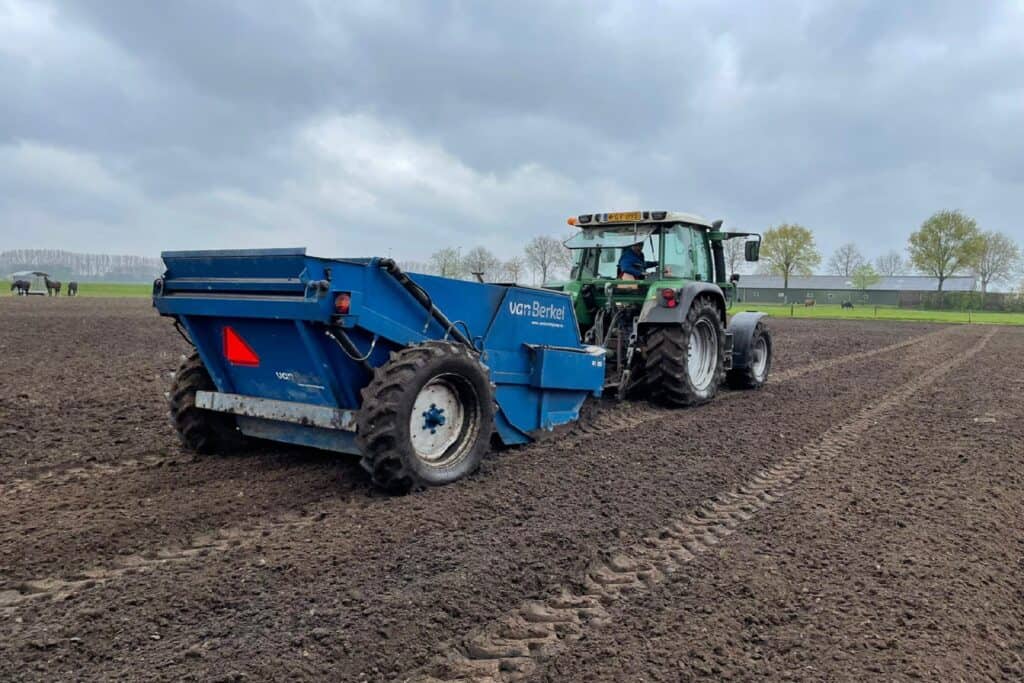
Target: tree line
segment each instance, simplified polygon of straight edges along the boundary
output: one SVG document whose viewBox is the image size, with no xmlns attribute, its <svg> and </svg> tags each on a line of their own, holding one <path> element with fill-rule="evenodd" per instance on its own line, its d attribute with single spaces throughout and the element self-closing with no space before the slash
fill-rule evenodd
<svg viewBox="0 0 1024 683">
<path fill-rule="evenodd" d="M 29 270 L 46 272 L 57 278 L 74 278 L 84 280 L 97 280 L 135 282 L 151 281 L 162 273 L 164 269 L 160 258 L 126 255 L 77 253 L 53 249 L 14 249 L 0 252 L 0 276 L 5 277 L 13 272 Z"/>
<path fill-rule="evenodd" d="M 897 276 L 914 272 L 931 276 L 937 279 L 937 292 L 942 293 L 945 282 L 951 277 L 963 274 L 972 275 L 977 279 L 983 297 L 992 284 L 1007 283 L 1024 273 L 1024 255 L 1019 245 L 1002 232 L 981 230 L 974 219 L 957 210 L 942 210 L 933 214 L 908 238 L 906 259 L 899 251 L 892 250 L 871 261 L 865 258 L 855 243 L 842 244 L 829 258 L 827 265 L 830 274 L 849 277 L 855 289 L 867 289 L 875 284 L 884 276 Z M 763 272 L 781 276 L 786 289 L 792 276 L 809 276 L 823 261 L 811 230 L 798 224 L 782 224 L 765 231 L 761 250 Z"/>
<path fill-rule="evenodd" d="M 503 261 L 484 246 L 474 246 L 464 253 L 457 247 L 446 247 L 434 252 L 427 261 L 400 261 L 398 265 L 404 270 L 459 279 L 478 279 L 485 282 L 499 282 L 522 283 L 528 278 L 535 284 L 541 284 L 557 276 L 565 274 L 571 266 L 571 253 L 560 239 L 548 236 L 536 236 L 527 243 L 522 253 Z"/>
</svg>

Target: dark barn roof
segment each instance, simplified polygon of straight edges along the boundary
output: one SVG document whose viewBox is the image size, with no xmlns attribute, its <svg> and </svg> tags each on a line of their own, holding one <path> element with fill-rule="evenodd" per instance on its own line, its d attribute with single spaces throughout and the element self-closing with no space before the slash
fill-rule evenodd
<svg viewBox="0 0 1024 683">
<path fill-rule="evenodd" d="M 881 277 L 878 282 L 866 289 L 878 291 L 936 291 L 938 287 L 938 279 L 933 276 L 907 276 Z M 816 275 L 808 277 L 791 277 L 788 289 L 825 290 L 856 290 L 850 278 L 842 276 L 824 275 Z M 742 275 L 738 287 L 752 289 L 783 289 L 783 279 L 780 275 Z M 952 292 L 956 291 L 963 292 L 976 290 L 976 278 L 969 276 L 958 276 L 945 279 L 942 290 Z"/>
</svg>

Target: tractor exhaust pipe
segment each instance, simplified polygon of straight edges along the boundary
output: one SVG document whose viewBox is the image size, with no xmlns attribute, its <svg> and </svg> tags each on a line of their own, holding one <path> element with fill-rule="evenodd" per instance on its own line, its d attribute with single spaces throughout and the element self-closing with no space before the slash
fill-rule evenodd
<svg viewBox="0 0 1024 683">
<path fill-rule="evenodd" d="M 433 303 L 428 293 L 401 270 L 393 259 L 384 258 L 379 260 L 379 266 L 393 277 L 404 288 L 428 311 L 429 315 L 441 325 L 446 333 L 475 352 L 476 350 L 471 340 L 439 309 Z"/>
</svg>

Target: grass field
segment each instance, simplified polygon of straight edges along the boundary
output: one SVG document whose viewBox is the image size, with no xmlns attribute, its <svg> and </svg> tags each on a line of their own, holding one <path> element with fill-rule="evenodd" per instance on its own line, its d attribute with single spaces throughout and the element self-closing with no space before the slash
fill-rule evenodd
<svg viewBox="0 0 1024 683">
<path fill-rule="evenodd" d="M 103 283 L 79 282 L 79 296 L 90 297 L 147 297 L 151 295 L 152 285 L 148 283 Z M 0 294 L 10 293 L 11 281 L 2 281 Z M 61 296 L 66 295 L 66 282 L 63 286 Z"/>
<path fill-rule="evenodd" d="M 925 310 L 863 305 L 850 310 L 844 310 L 837 304 L 825 304 L 806 307 L 802 304 L 769 304 L 757 302 L 740 302 L 733 307 L 732 312 L 747 310 L 763 310 L 777 317 L 862 320 L 869 319 L 972 324 L 991 324 L 1024 325 L 1024 313 L 993 312 L 989 311 Z M 82 282 L 79 286 L 79 296 L 91 297 L 143 298 L 151 296 L 152 286 L 147 283 L 96 283 Z M 0 295 L 9 292 L 11 282 L 3 281 Z"/>
<path fill-rule="evenodd" d="M 892 320 L 970 324 L 991 324 L 1024 325 L 1024 313 L 948 310 L 925 310 L 867 305 L 858 306 L 851 310 L 843 310 L 839 304 L 807 306 L 800 304 L 769 304 L 750 302 L 740 302 L 733 307 L 732 312 L 747 310 L 763 310 L 777 317 L 862 320 L 867 319 Z"/>
</svg>

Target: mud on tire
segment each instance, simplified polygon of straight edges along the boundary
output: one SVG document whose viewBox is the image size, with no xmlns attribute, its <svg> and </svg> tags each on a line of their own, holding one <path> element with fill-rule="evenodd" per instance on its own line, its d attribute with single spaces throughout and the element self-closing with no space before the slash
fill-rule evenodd
<svg viewBox="0 0 1024 683">
<path fill-rule="evenodd" d="M 714 398 L 725 376 L 724 363 L 725 331 L 716 302 L 707 297 L 697 297 L 681 325 L 666 325 L 649 328 L 645 340 L 643 389 L 646 396 L 656 402 L 671 406 L 691 406 L 708 402 Z M 704 371 L 697 373 L 700 382 L 696 384 L 689 368 L 689 358 L 695 329 L 708 334 L 708 341 L 714 340 L 714 357 Z"/>
<path fill-rule="evenodd" d="M 730 370 L 727 375 L 727 385 L 733 389 L 760 389 L 766 382 L 772 365 L 772 339 L 770 331 L 763 322 L 758 322 L 751 338 L 749 352 L 751 356 L 748 360 L 747 367 Z"/>
<path fill-rule="evenodd" d="M 390 361 L 377 368 L 369 385 L 362 390 L 362 407 L 358 414 L 356 442 L 362 453 L 361 465 L 370 475 L 374 484 L 392 493 L 397 493 L 450 483 L 475 471 L 489 447 L 494 421 L 494 396 L 487 369 L 464 345 L 439 341 L 430 341 L 393 352 Z"/>
<path fill-rule="evenodd" d="M 170 420 L 178 435 L 182 445 L 187 449 L 202 454 L 234 451 L 244 445 L 244 438 L 238 430 L 234 416 L 214 412 L 195 407 L 196 391 L 216 391 L 216 387 L 197 353 L 193 353 L 185 358 L 174 376 L 168 397 Z"/>
</svg>

